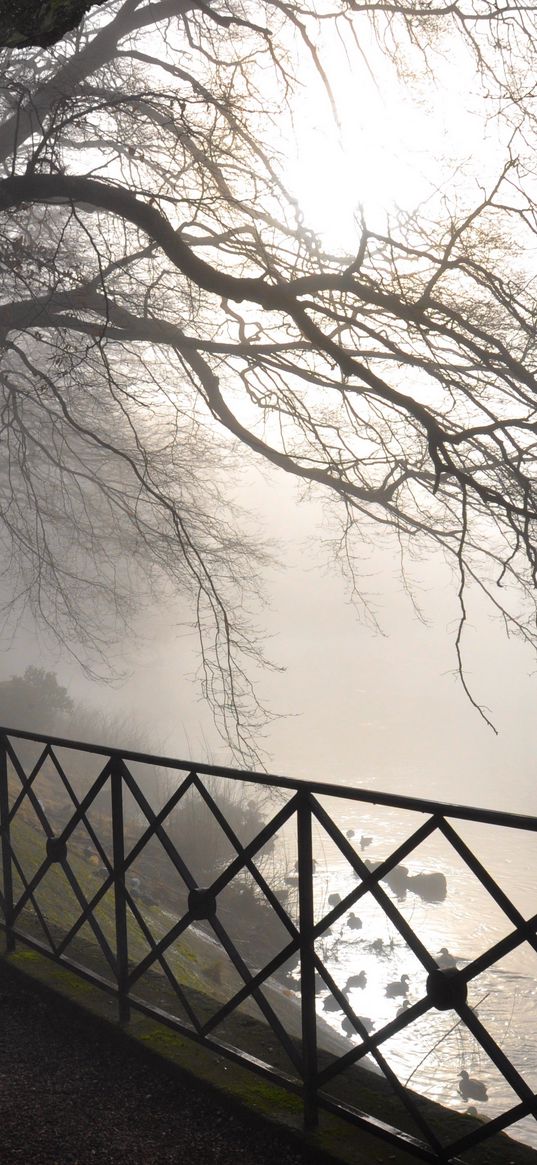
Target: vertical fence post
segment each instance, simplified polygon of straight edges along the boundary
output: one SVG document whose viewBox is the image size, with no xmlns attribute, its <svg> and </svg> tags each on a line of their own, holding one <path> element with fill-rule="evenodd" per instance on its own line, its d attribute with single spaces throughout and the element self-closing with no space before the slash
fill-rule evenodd
<svg viewBox="0 0 537 1165">
<path fill-rule="evenodd" d="M 315 1128 L 318 1123 L 317 1088 L 317 1028 L 315 998 L 315 973 L 313 932 L 314 922 L 312 835 L 311 810 L 307 793 L 300 799 L 297 811 L 298 871 L 299 910 L 302 1040 L 304 1124 L 306 1130 Z"/>
<path fill-rule="evenodd" d="M 8 782 L 6 738 L 3 734 L 0 738 L 0 841 L 2 856 L 3 889 L 6 943 L 7 953 L 15 949 L 15 937 L 13 931 L 14 912 L 13 897 L 12 862 L 10 835 Z"/>
<path fill-rule="evenodd" d="M 123 783 L 123 763 L 120 757 L 114 757 L 112 761 L 111 776 L 111 795 L 113 863 L 115 907 L 116 955 L 117 968 L 118 1010 L 120 1023 L 128 1022 L 130 1014 L 128 995 L 128 947 L 125 884 L 124 853 Z"/>
</svg>

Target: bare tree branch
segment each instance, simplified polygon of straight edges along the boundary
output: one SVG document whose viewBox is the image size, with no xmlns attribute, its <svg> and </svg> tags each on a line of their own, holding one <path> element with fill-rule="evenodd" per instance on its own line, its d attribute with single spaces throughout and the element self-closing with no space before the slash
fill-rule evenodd
<svg viewBox="0 0 537 1165">
<path fill-rule="evenodd" d="M 227 486 L 241 462 L 266 462 L 333 500 L 341 521 L 335 549 L 358 595 L 357 546 L 374 531 L 393 533 L 397 552 L 418 545 L 452 561 L 461 617 L 453 646 L 466 695 L 491 724 L 465 674 L 464 631 L 472 593 L 486 597 L 507 628 L 536 648 L 537 514 L 537 295 L 531 260 L 537 235 L 534 170 L 536 128 L 528 69 L 537 66 L 537 11 L 530 5 L 486 6 L 347 3 L 335 9 L 283 3 L 249 4 L 121 0 L 104 5 L 48 53 L 6 53 L 0 100 L 0 340 L 2 355 L 0 374 L 0 538 L 13 580 L 12 610 L 27 603 L 75 649 L 96 656 L 144 588 L 187 595 L 199 627 L 202 688 L 239 756 L 252 756 L 262 723 L 247 666 L 261 657 L 255 619 L 260 600 L 254 584 L 248 618 L 247 584 L 264 562 L 262 547 L 245 537 Z M 495 173 L 465 181 L 448 168 L 424 204 L 373 224 L 362 209 L 346 253 L 329 250 L 307 225 L 286 173 L 285 142 L 292 136 L 297 86 L 314 73 L 329 101 L 337 91 L 323 50 L 334 30 L 351 58 L 363 30 L 402 78 L 426 84 L 441 59 L 472 59 L 484 126 L 494 117 L 501 132 Z M 113 564 L 118 554 L 128 566 L 120 579 Z"/>
</svg>

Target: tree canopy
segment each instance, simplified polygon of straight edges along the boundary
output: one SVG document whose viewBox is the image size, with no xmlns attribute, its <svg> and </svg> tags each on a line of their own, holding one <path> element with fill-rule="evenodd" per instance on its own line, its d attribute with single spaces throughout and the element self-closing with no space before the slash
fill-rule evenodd
<svg viewBox="0 0 537 1165">
<path fill-rule="evenodd" d="M 200 632 L 203 689 L 243 756 L 259 721 L 246 661 L 259 650 L 244 599 L 263 561 L 263 549 L 247 536 L 228 487 L 246 453 L 334 499 L 340 519 L 339 554 L 358 594 L 360 541 L 375 531 L 393 531 L 403 553 L 438 547 L 454 565 L 461 614 L 455 645 L 464 686 L 462 647 L 468 587 L 478 588 L 511 630 L 536 647 L 537 557 L 536 414 L 535 171 L 535 9 L 522 3 L 316 3 L 309 8 L 291 1 L 205 3 L 192 0 L 115 0 L 92 11 L 81 26 L 52 48 L 4 52 L 0 112 L 0 187 L 2 395 L 1 538 L 13 585 L 10 609 L 27 603 L 75 651 L 102 652 L 137 594 L 173 587 L 190 594 Z M 333 36 L 353 60 L 365 57 L 381 89 L 389 76 L 434 95 L 435 78 L 457 68 L 472 79 L 471 114 L 495 145 L 485 164 L 463 165 L 439 154 L 437 180 L 419 206 L 372 215 L 357 203 L 354 237 L 346 247 L 328 246 L 309 226 L 285 169 L 301 85 L 314 83 L 329 105 Z"/>
<path fill-rule="evenodd" d="M 23 675 L 14 675 L 9 679 L 0 682 L 0 721 L 4 726 L 31 729 L 37 732 L 52 732 L 65 725 L 67 716 L 74 710 L 74 705 L 65 687 L 58 683 L 56 674 L 34 666 L 28 666 Z"/>
<path fill-rule="evenodd" d="M 89 9 L 103 0 L 0 0 L 0 46 L 4 47 L 21 48 L 34 46 L 43 47 L 56 43 L 77 26 Z"/>
</svg>

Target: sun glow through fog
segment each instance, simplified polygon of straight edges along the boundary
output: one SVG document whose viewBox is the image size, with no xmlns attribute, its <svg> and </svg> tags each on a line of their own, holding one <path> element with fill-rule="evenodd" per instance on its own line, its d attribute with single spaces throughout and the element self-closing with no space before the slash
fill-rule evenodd
<svg viewBox="0 0 537 1165">
<path fill-rule="evenodd" d="M 484 181 L 495 174 L 495 160 L 498 155 L 498 128 L 490 138 L 483 117 L 476 114 L 476 80 L 474 64 L 462 55 L 456 64 L 441 57 L 434 77 L 415 78 L 411 86 L 383 56 L 372 40 L 366 51 L 344 52 L 340 42 L 320 43 L 337 113 L 337 123 L 321 79 L 314 74 L 299 96 L 295 118 L 296 147 L 286 166 L 286 178 L 303 211 L 305 224 L 319 233 L 326 247 L 353 252 L 359 235 L 362 212 L 369 225 L 381 230 L 387 217 L 400 211 L 410 213 L 440 194 L 451 201 L 460 185 Z"/>
</svg>

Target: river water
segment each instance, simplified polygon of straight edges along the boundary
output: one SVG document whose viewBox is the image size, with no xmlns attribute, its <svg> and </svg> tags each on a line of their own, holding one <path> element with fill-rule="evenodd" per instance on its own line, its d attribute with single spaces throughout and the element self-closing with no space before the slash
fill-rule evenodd
<svg viewBox="0 0 537 1165">
<path fill-rule="evenodd" d="M 404 859 L 407 874 L 398 885 L 381 885 L 393 905 L 434 958 L 441 959 L 442 948 L 461 969 L 513 932 L 513 924 L 446 839 L 436 832 Z M 346 911 L 317 942 L 316 952 L 339 989 L 344 991 L 351 976 L 358 980 L 347 988 L 346 997 L 354 1011 L 374 1033 L 395 1018 L 402 1006 L 410 1007 L 424 996 L 427 972 L 397 928 L 369 891 Z M 471 1105 L 484 1118 L 497 1117 L 519 1102 L 519 1097 L 454 1010 L 430 1010 L 381 1046 L 382 1055 L 401 1083 L 457 1111 L 466 1112 Z M 470 981 L 467 1000 L 481 1022 L 530 1088 L 537 1092 L 537 952 L 526 941 Z M 537 833 L 452 819 L 452 825 L 525 919 L 537 912 Z M 427 815 L 330 798 L 319 798 L 363 861 L 382 862 L 427 819 Z M 314 831 L 316 920 L 331 911 L 337 894 L 343 899 L 361 883 L 339 847 L 319 824 Z M 338 1033 L 345 1029 L 345 1015 L 322 977 L 318 981 L 317 1011 Z M 512 1126 L 509 1134 L 537 1147 L 537 1124 L 532 1116 Z M 429 900 L 430 877 L 412 884 L 413 876 L 443 873 L 447 892 L 441 900 Z M 460 1095 L 462 1070 L 485 1088 L 487 1100 Z M 290 828 L 285 838 L 287 868 L 294 867 L 293 838 Z M 360 1046 L 361 1038 L 347 1023 L 348 1047 Z M 291 876 L 290 907 L 293 892 Z"/>
</svg>

